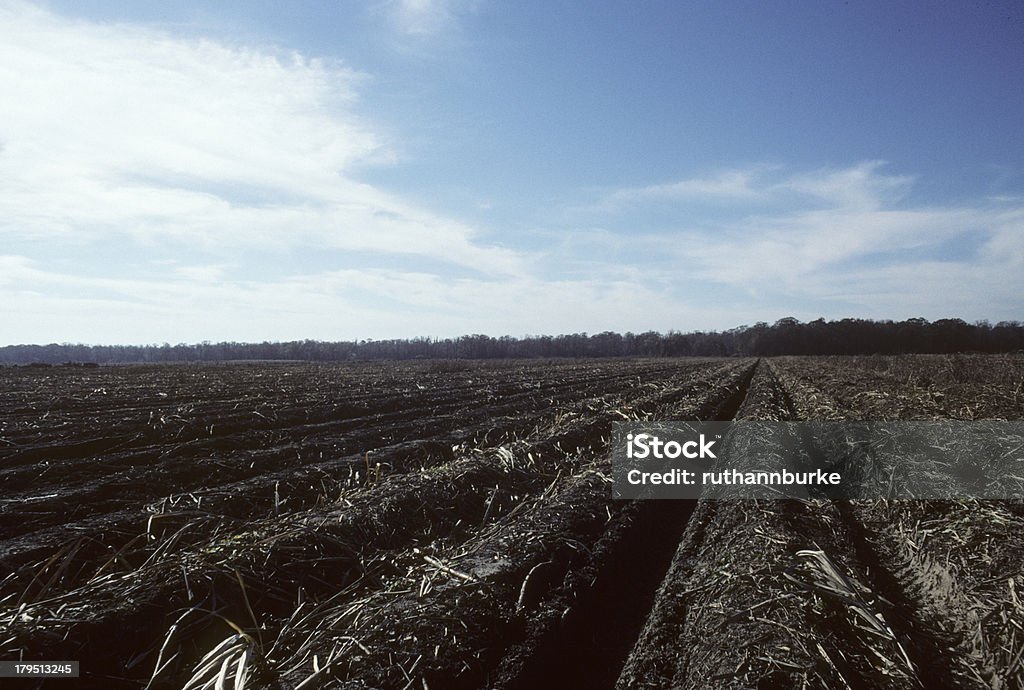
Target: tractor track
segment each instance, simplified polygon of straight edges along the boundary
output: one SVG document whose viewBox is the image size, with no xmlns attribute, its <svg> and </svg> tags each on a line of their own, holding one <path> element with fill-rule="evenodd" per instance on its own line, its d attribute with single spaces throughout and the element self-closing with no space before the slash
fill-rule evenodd
<svg viewBox="0 0 1024 690">
<path fill-rule="evenodd" d="M 556 629 L 534 643 L 531 655 L 509 679 L 499 679 L 495 687 L 524 690 L 541 686 L 563 687 L 613 688 L 630 651 L 634 646 L 654 602 L 655 595 L 667 572 L 685 530 L 698 504 L 697 500 L 632 501 L 621 513 L 617 524 L 605 534 L 601 565 L 589 590 Z M 694 417 L 708 421 L 728 421 L 734 419 L 747 397 L 751 382 L 762 364 L 756 359 L 719 397 L 708 400 Z"/>
<path fill-rule="evenodd" d="M 948 653 L 951 643 L 922 623 L 917 606 L 904 590 L 897 578 L 886 566 L 885 562 L 869 538 L 868 532 L 857 513 L 856 501 L 838 499 L 831 502 L 837 513 L 847 541 L 860 568 L 865 583 L 876 596 L 874 604 L 901 641 L 914 669 L 915 675 L 923 688 L 941 687 L 952 682 L 965 687 L 973 687 L 973 683 L 962 677 L 951 663 Z M 827 467 L 832 465 L 828 458 L 824 457 L 807 428 L 801 427 L 801 443 L 815 467 Z M 803 421 L 792 395 L 776 372 L 776 379 L 791 419 Z"/>
</svg>

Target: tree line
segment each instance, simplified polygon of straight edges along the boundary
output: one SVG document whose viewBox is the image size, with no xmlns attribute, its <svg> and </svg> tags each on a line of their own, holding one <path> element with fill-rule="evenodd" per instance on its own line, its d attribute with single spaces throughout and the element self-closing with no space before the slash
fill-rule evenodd
<svg viewBox="0 0 1024 690">
<path fill-rule="evenodd" d="M 142 345 L 25 344 L 0 347 L 0 364 L 127 363 L 200 361 L 205 362 L 248 360 L 295 360 L 324 362 L 362 360 L 635 357 L 821 355 L 984 352 L 989 353 L 1024 351 L 1024 324 L 1016 321 L 966 323 L 961 319 L 886 321 L 857 319 L 817 320 L 806 323 L 786 317 L 770 325 L 763 322 L 719 332 L 617 333 L 609 331 L 595 334 L 579 333 L 553 336 L 497 337 L 477 334 L 445 339 L 424 338 L 325 342 L 312 340 L 252 343 L 224 342 L 217 343 Z"/>
</svg>

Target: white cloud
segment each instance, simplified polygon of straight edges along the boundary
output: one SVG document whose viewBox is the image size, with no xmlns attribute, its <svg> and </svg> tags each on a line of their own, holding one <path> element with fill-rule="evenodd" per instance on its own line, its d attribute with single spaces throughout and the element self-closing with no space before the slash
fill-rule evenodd
<svg viewBox="0 0 1024 690">
<path fill-rule="evenodd" d="M 455 22 L 456 14 L 453 0 L 394 0 L 390 5 L 391 16 L 398 30 L 402 33 L 414 36 L 431 36 L 439 33 L 452 26 Z"/>
<path fill-rule="evenodd" d="M 455 280 L 429 273 L 359 269 L 327 272 L 268 281 L 238 280 L 209 281 L 203 271 L 177 268 L 145 279 L 91 278 L 45 270 L 20 256 L 0 256 L 0 269 L 12 279 L 0 284 L 0 297 L 10 318 L 0 323 L 0 342 L 123 342 L 124 322 L 131 321 L 134 342 L 197 342 L 203 340 L 287 340 L 301 338 L 332 340 L 369 337 L 452 336 L 476 332 L 499 334 L 664 330 L 665 318 L 678 323 L 715 321 L 716 327 L 729 327 L 739 315 L 680 303 L 627 273 L 618 279 L 568 280 L 519 277 L 500 281 L 471 278 Z"/>
<path fill-rule="evenodd" d="M 322 247 L 421 256 L 495 273 L 515 274 L 522 270 L 520 258 L 509 250 L 484 246 L 471 226 L 407 203 L 391 194 L 356 180 L 357 167 L 389 160 L 388 139 L 357 113 L 359 87 L 367 77 L 337 63 L 258 48 L 174 37 L 156 30 L 130 25 L 100 25 L 64 19 L 20 1 L 0 3 L 0 234 L 4 240 L 79 243 L 112 240 L 230 252 L 242 248 Z"/>
<path fill-rule="evenodd" d="M 761 168 L 725 170 L 709 177 L 689 178 L 671 182 L 639 187 L 629 187 L 617 189 L 609 193 L 598 203 L 597 208 L 603 210 L 609 210 L 629 205 L 653 202 L 691 202 L 696 200 L 726 202 L 765 200 L 766 191 L 758 188 L 758 178 L 762 171 Z"/>
<path fill-rule="evenodd" d="M 758 216 L 723 228 L 712 235 L 690 235 L 696 241 L 685 244 L 685 255 L 696 261 L 697 273 L 704 279 L 737 285 L 766 281 L 796 286 L 808 275 L 823 271 L 858 270 L 843 263 L 915 250 L 924 251 L 940 247 L 946 242 L 969 235 L 979 228 L 992 228 L 1000 220 L 998 215 L 975 209 L 857 210 L 839 209 L 801 211 L 774 216 Z"/>
<path fill-rule="evenodd" d="M 213 283 L 221 281 L 225 277 L 226 266 L 222 265 L 198 265 L 196 266 L 179 266 L 174 268 L 174 273 L 186 280 L 202 283 Z"/>
<path fill-rule="evenodd" d="M 744 204 L 795 201 L 802 203 L 813 201 L 831 206 L 865 209 L 878 208 L 881 204 L 897 202 L 915 181 L 911 176 L 882 174 L 885 161 L 866 161 L 847 168 L 818 170 L 808 173 L 787 176 L 780 166 L 760 165 L 724 170 L 714 174 L 639 187 L 624 187 L 607 192 L 591 210 L 608 210 L 657 202 L 675 203 L 685 205 L 697 202 L 710 203 Z"/>
<path fill-rule="evenodd" d="M 1006 270 L 1008 266 L 984 262 L 949 260 L 912 260 L 890 265 L 868 266 L 857 272 L 818 273 L 807 277 L 804 290 L 821 298 L 851 305 L 862 312 L 881 318 L 906 318 L 920 316 L 931 319 L 965 317 L 969 320 L 987 319 L 992 321 L 1020 319 L 1020 295 L 1024 289 L 1024 280 L 1013 277 Z"/>
<path fill-rule="evenodd" d="M 835 318 L 855 313 L 884 319 L 919 314 L 973 318 L 1019 318 L 1020 294 L 1024 294 L 1024 205 L 1005 199 L 996 204 L 985 201 L 954 206 L 911 204 L 904 202 L 915 180 L 912 176 L 885 174 L 881 162 L 871 161 L 844 168 L 797 174 L 735 171 L 728 179 L 742 180 L 735 198 L 761 198 L 763 210 L 751 211 L 738 219 L 704 220 L 699 227 L 648 233 L 631 238 L 641 257 L 657 257 L 654 266 L 679 266 L 679 275 L 702 283 L 709 292 L 717 286 L 736 290 L 778 314 L 797 310 L 787 305 L 815 305 Z M 715 196 L 717 187 L 690 182 L 646 189 L 684 188 Z"/>
<path fill-rule="evenodd" d="M 1018 318 L 1024 286 L 1024 204 L 1014 195 L 957 206 L 909 204 L 914 177 L 892 173 L 878 160 L 802 173 L 766 165 L 727 169 L 659 184 L 613 189 L 589 209 L 591 223 L 527 240 L 511 232 L 504 247 L 486 243 L 476 228 L 359 180 L 364 167 L 393 161 L 391 138 L 363 114 L 359 94 L 370 78 L 338 63 L 266 48 L 178 37 L 150 28 L 69 20 L 21 2 L 0 0 L 0 264 L 0 341 L 142 342 L 447 335 L 720 328 L 787 315 Z M 435 35 L 450 30 L 465 4 L 403 2 L 386 5 L 409 36 Z M 677 229 L 645 230 L 650 209 L 660 223 L 680 209 Z M 686 223 L 688 207 L 704 203 L 698 226 Z M 347 270 L 333 270 L 326 257 L 341 255 Z M 107 264 L 97 256 L 116 251 Z"/>
<path fill-rule="evenodd" d="M 831 205 L 851 209 L 878 209 L 884 204 L 898 201 L 915 180 L 909 176 L 886 175 L 879 172 L 885 165 L 885 161 L 867 161 L 846 169 L 819 170 L 812 173 L 789 177 L 771 188 L 772 192 L 789 192 L 810 197 Z"/>
</svg>

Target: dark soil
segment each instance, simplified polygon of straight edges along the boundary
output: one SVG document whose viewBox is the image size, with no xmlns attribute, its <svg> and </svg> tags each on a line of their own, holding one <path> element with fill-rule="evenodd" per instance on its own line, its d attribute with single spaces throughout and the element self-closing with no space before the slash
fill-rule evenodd
<svg viewBox="0 0 1024 690">
<path fill-rule="evenodd" d="M 207 659 L 198 683 L 214 687 L 223 666 L 228 689 L 243 657 L 250 672 L 247 688 L 555 688 L 1024 687 L 1024 504 L 1017 502 L 754 500 L 718 488 L 696 501 L 616 501 L 610 497 L 608 447 L 613 422 L 623 420 L 1024 419 L 1024 356 L 957 356 L 479 362 L 1 368 L 0 382 L 0 659 L 81 659 L 83 674 L 74 687 L 180 689 Z M 771 462 L 778 439 L 736 435 L 726 439 L 759 465 Z M 28 686 L 70 687 L 65 680 Z"/>
</svg>

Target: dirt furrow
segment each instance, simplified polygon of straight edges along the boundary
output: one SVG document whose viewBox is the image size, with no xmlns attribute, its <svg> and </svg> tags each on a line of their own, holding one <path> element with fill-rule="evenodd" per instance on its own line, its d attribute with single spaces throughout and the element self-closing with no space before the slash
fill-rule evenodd
<svg viewBox="0 0 1024 690">
<path fill-rule="evenodd" d="M 116 509 L 133 495 L 115 491 L 105 483 L 98 488 L 114 511 L 78 520 L 65 511 L 50 514 L 63 516 L 63 525 L 0 544 L 0 558 L 16 576 L 1 592 L 26 585 L 26 577 L 38 579 L 40 566 L 22 567 L 43 562 L 84 535 L 93 535 L 85 546 L 77 550 L 73 572 L 87 573 L 104 563 L 112 553 L 120 553 L 120 561 L 142 562 L 159 546 L 159 538 L 202 516 L 209 531 L 229 527 L 243 519 L 282 516 L 332 499 L 343 491 L 375 479 L 452 460 L 459 448 L 485 449 L 535 434 L 554 418 L 563 420 L 590 415 L 611 404 L 629 410 L 632 375 L 607 378 L 605 391 L 598 394 L 590 387 L 585 398 L 562 402 L 559 408 L 524 413 L 523 419 L 505 418 L 511 428 L 502 428 L 495 419 L 487 426 L 456 429 L 457 436 L 444 436 L 453 432 L 443 423 L 430 427 L 435 434 L 377 449 L 370 455 L 361 454 L 274 471 L 275 466 L 252 460 L 259 474 L 250 479 L 217 485 L 207 485 L 153 502 L 148 508 Z M 672 367 L 668 381 L 688 379 L 695 369 L 691 366 Z M 38 510 L 36 501 L 29 508 L 19 504 L 17 516 L 23 521 L 27 512 Z M 154 499 L 153 494 L 144 493 L 133 501 L 138 505 Z M 166 490 L 166 483 L 151 482 L 140 490 L 150 492 L 157 486 Z M 94 498 L 89 509 L 97 511 L 105 502 Z M 202 538 L 202 530 L 189 534 L 187 542 Z M 422 421 L 406 435 L 416 438 L 416 430 L 425 428 Z M 135 543 L 129 552 L 121 551 L 130 541 Z M 81 578 L 65 577 L 73 583 Z M 124 481 L 132 482 L 130 473 Z"/>
<path fill-rule="evenodd" d="M 1024 571 L 1017 556 L 1024 548 L 1024 519 L 1017 510 L 1020 504 L 993 501 L 855 500 L 838 505 L 863 559 L 876 565 L 872 571 L 875 585 L 894 609 L 894 625 L 900 627 L 921 660 L 926 682 L 933 684 L 951 683 L 959 687 L 1024 687 L 1018 631 L 1024 629 L 1024 608 L 1020 604 L 1015 590 L 1024 585 Z M 779 367 L 796 406 L 807 417 L 822 409 L 834 416 L 834 410 L 843 408 L 843 415 L 855 419 L 936 419 L 950 414 L 952 409 L 936 409 L 936 402 L 947 398 L 941 388 L 922 393 L 920 380 L 941 381 L 948 373 L 949 358 L 931 358 L 915 368 L 916 378 L 889 379 L 885 388 L 862 384 L 860 401 L 835 402 L 835 396 L 856 381 L 870 381 L 878 374 L 863 371 L 855 362 L 823 371 L 818 364 L 788 360 Z M 987 405 L 960 390 L 955 410 L 978 410 Z M 991 398 L 990 390 L 980 389 L 981 399 Z"/>
<path fill-rule="evenodd" d="M 749 499 L 740 488 L 718 487 L 700 500 L 642 632 L 617 682 L 620 688 L 791 687 L 921 687 L 916 661 L 908 656 L 903 639 L 890 628 L 877 595 L 865 582 L 864 569 L 834 507 L 823 501 Z M 794 445 L 786 426 L 737 427 L 727 439 L 733 468 L 770 469 L 785 461 L 777 449 Z M 761 364 L 738 419 L 784 421 L 792 417 L 786 399 L 769 363 Z"/>
<path fill-rule="evenodd" d="M 530 639 L 506 658 L 496 673 L 492 688 L 534 688 L 547 684 L 562 687 L 612 687 L 645 621 L 653 602 L 655 593 L 666 573 L 684 530 L 696 506 L 696 501 L 635 501 L 623 506 L 616 525 L 607 530 L 595 548 L 593 580 L 569 615 L 560 617 L 556 624 L 536 627 Z M 715 394 L 699 406 L 690 405 L 665 411 L 674 419 L 731 420 L 743 403 L 757 364 L 752 362 L 732 381 L 721 386 Z"/>
<path fill-rule="evenodd" d="M 397 504 L 389 500 L 380 505 L 403 505 L 412 512 L 354 518 L 360 514 L 349 506 L 335 517 L 323 510 L 267 521 L 266 527 L 215 535 L 207 547 L 194 547 L 178 555 L 171 549 L 153 566 L 138 572 L 113 570 L 85 588 L 20 611 L 13 649 L 70 653 L 88 650 L 91 657 L 109 659 L 111 673 L 125 673 L 113 649 L 125 644 L 150 661 L 158 646 L 149 627 L 156 614 L 168 615 L 173 607 L 200 607 L 243 620 L 249 605 L 271 619 L 295 608 L 295 596 L 323 597 L 371 575 L 376 569 L 374 552 L 411 540 L 447 539 L 481 520 L 492 520 L 511 510 L 559 472 L 571 472 L 578 455 L 606 443 L 611 422 L 619 413 L 591 413 L 568 416 L 553 433 L 540 429 L 535 441 L 519 447 L 499 448 L 496 455 L 441 466 L 424 476 L 437 476 L 436 488 L 443 493 L 432 499 L 424 490 L 420 473 L 389 478 L 356 494 L 366 496 L 367 509 L 376 508 L 381 498 L 408 482 L 408 500 Z M 634 409 L 679 397 L 679 391 L 659 389 L 648 398 L 635 401 Z M 697 377 L 689 394 L 707 394 L 715 382 Z M 238 576 L 251 585 L 245 607 L 239 597 Z M 334 531 L 337 524 L 351 524 L 357 532 Z M 611 411 L 622 397 L 612 396 L 604 402 Z M 491 472 L 493 476 L 478 476 L 478 472 Z"/>
<path fill-rule="evenodd" d="M 540 671 L 552 659 L 540 656 L 572 649 L 572 641 L 583 642 L 588 616 L 612 619 L 601 593 L 612 582 L 610 569 L 623 559 L 636 523 L 651 516 L 612 501 L 605 474 L 607 460 L 595 455 L 600 473 L 588 472 L 558 482 L 522 513 L 511 514 L 490 533 L 447 547 L 433 555 L 470 579 L 449 575 L 429 593 L 413 586 L 435 567 L 427 561 L 386 586 L 389 592 L 371 592 L 361 599 L 330 602 L 337 616 L 331 626 L 317 626 L 318 644 L 293 651 L 285 665 L 305 659 L 287 679 L 297 684 L 313 673 L 307 658 L 318 650 L 325 656 L 333 649 L 347 649 L 330 674 L 347 687 L 390 687 L 398 681 L 401 668 L 416 668 L 408 673 L 423 678 L 431 687 L 536 687 L 528 677 Z M 718 380 L 708 399 L 670 395 L 660 400 L 651 413 L 682 414 L 688 418 L 713 413 L 731 389 Z M 602 653 L 602 646 L 592 646 L 586 653 L 559 661 L 578 669 Z M 456 619 L 464 627 L 447 635 L 435 622 Z M 340 624 L 359 645 L 337 639 L 330 631 Z M 430 658 L 415 660 L 429 651 Z M 308 625 L 297 638 L 308 634 Z"/>
</svg>

